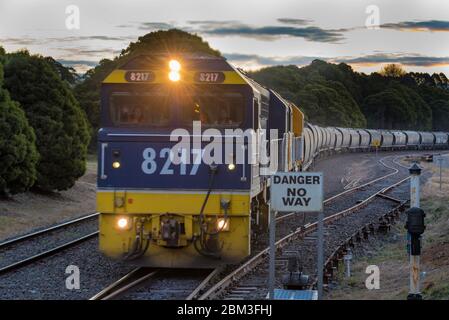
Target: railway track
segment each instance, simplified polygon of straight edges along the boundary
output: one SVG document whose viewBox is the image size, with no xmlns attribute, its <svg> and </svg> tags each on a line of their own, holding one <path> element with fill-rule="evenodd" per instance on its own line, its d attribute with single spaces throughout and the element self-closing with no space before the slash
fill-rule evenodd
<svg viewBox="0 0 449 320">
<path fill-rule="evenodd" d="M 392 170 L 392 172 L 363 184 L 344 191 L 325 200 L 325 219 L 324 224 L 326 228 L 338 228 L 344 226 L 350 226 L 357 227 L 357 220 L 363 220 L 364 225 L 368 224 L 374 217 L 370 217 L 369 211 L 374 210 L 380 213 L 378 205 L 387 207 L 403 205 L 401 200 L 388 196 L 387 192 L 397 186 L 401 185 L 409 179 L 406 169 L 408 168 L 397 162 L 397 156 L 390 161 L 401 168 L 399 170 L 386 162 L 386 158 L 393 158 L 389 156 L 380 160 L 383 165 Z M 269 250 L 266 242 L 264 248 L 238 267 L 194 298 L 201 300 L 227 297 L 226 294 L 235 293 L 229 297 L 246 299 L 246 294 L 251 294 L 251 299 L 257 298 L 261 299 L 265 298 L 267 294 L 257 294 L 258 290 L 266 293 L 266 266 Z M 287 221 L 291 224 L 297 214 L 292 213 L 276 217 L 280 227 L 277 231 L 276 244 L 277 251 L 283 250 L 296 252 L 301 251 L 300 248 L 288 248 L 298 242 L 304 244 L 303 257 L 309 257 L 313 260 L 315 256 L 314 251 L 316 247 L 316 238 L 314 234 L 317 228 L 316 218 L 312 218 L 308 221 L 304 220 L 305 224 L 294 228 L 290 233 L 282 226 L 282 222 Z M 241 281 L 256 270 L 255 277 L 259 279 L 259 283 L 250 282 L 246 284 Z M 350 222 L 341 222 L 355 216 L 351 214 L 365 210 L 365 215 L 364 219 L 359 218 L 361 214 L 357 214 L 357 218 Z M 331 256 L 331 252 L 326 252 L 327 256 Z M 299 238 L 303 241 L 293 241 Z M 373 202 L 378 197 L 379 201 Z M 312 266 L 314 261 L 309 261 Z M 377 204 L 369 207 L 370 204 Z"/>
<path fill-rule="evenodd" d="M 217 274 L 218 269 L 159 269 L 139 267 L 133 270 L 118 280 L 114 282 L 89 299 L 90 300 L 110 300 L 114 299 L 139 300 L 183 299 L 190 300 L 209 282 L 211 278 Z"/>
<path fill-rule="evenodd" d="M 0 275 L 14 271 L 20 268 L 55 254 L 88 240 L 98 235 L 98 225 L 94 222 L 98 217 L 99 213 L 93 213 L 46 228 L 23 235 L 0 243 L 0 254 L 2 258 L 0 261 Z"/>
</svg>

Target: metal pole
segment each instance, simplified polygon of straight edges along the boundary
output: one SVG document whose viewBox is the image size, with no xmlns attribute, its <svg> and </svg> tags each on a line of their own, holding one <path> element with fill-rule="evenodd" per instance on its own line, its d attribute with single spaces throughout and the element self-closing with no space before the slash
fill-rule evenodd
<svg viewBox="0 0 449 320">
<path fill-rule="evenodd" d="M 421 294 L 420 293 L 420 256 L 418 255 L 410 255 L 410 291 L 409 293 L 415 297 L 416 297 Z"/>
<path fill-rule="evenodd" d="M 413 255 L 413 247 L 416 246 L 415 241 L 420 241 L 420 238 L 417 239 L 408 232 L 408 237 L 411 241 L 410 246 L 410 289 L 408 299 L 421 299 L 419 284 L 420 284 L 420 255 Z M 420 208 L 420 179 L 421 169 L 415 162 L 409 170 L 410 175 L 411 173 L 411 190 L 411 198 L 410 207 Z"/>
<path fill-rule="evenodd" d="M 439 160 L 439 189 L 441 192 L 442 188 L 442 160 L 443 160 L 440 155 Z"/>
<path fill-rule="evenodd" d="M 276 226 L 275 215 L 275 211 L 271 210 L 271 204 L 269 204 L 270 219 L 269 224 L 270 222 L 269 231 L 270 248 L 269 251 L 269 298 L 270 300 L 274 299 L 275 276 L 275 230 Z"/>
<path fill-rule="evenodd" d="M 318 243 L 317 252 L 318 254 L 317 259 L 317 263 L 318 289 L 318 300 L 322 300 L 323 290 L 323 260 L 324 262 L 323 253 L 324 237 L 323 232 L 323 228 L 324 212 L 320 211 L 318 215 Z"/>
<path fill-rule="evenodd" d="M 409 170 L 411 175 L 410 184 L 411 188 L 410 190 L 411 194 L 411 198 L 410 207 L 413 207 L 420 208 L 420 178 L 421 170 L 417 164 L 415 163 Z"/>
<path fill-rule="evenodd" d="M 346 276 L 347 278 L 351 277 L 351 265 L 352 253 L 351 249 L 348 249 L 346 254 L 344 256 L 345 266 Z"/>
</svg>

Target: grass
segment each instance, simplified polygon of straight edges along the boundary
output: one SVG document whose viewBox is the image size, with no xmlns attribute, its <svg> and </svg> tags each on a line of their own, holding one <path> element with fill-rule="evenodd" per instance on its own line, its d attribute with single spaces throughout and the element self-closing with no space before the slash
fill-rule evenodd
<svg viewBox="0 0 449 320">
<path fill-rule="evenodd" d="M 408 255 L 406 251 L 406 233 L 403 222 L 399 222 L 392 227 L 391 232 L 380 241 L 374 241 L 369 249 L 369 253 L 355 254 L 352 267 L 353 275 L 349 278 L 345 278 L 343 265 L 337 274 L 337 286 L 327 294 L 327 299 L 405 299 L 408 293 L 409 277 Z M 422 188 L 422 198 L 421 207 L 426 213 L 426 228 L 423 238 L 423 246 L 421 260 L 422 271 L 426 271 L 426 275 L 422 280 L 422 293 L 424 299 L 449 299 L 449 173 L 448 169 L 443 170 L 443 182 L 441 192 L 439 186 L 439 170 L 430 164 L 423 163 L 424 168 L 433 174 Z M 365 286 L 365 281 L 368 276 L 365 272 L 367 265 L 377 265 L 380 270 L 380 290 L 368 290 Z"/>
</svg>

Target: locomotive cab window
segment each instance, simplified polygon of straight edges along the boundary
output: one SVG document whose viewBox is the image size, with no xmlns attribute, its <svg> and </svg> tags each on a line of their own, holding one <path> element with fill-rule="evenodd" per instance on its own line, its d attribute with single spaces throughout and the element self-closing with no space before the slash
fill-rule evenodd
<svg viewBox="0 0 449 320">
<path fill-rule="evenodd" d="M 168 125 L 170 118 L 170 111 L 168 97 L 164 92 L 152 93 L 120 92 L 116 92 L 111 95 L 110 100 L 110 113 L 113 124 L 120 126 L 163 126 Z"/>
<path fill-rule="evenodd" d="M 234 92 L 210 91 L 203 91 L 192 95 L 186 96 L 180 105 L 181 111 L 181 120 L 184 125 L 192 125 L 192 121 L 201 121 L 201 125 L 212 127 L 238 127 L 242 125 L 244 119 L 245 101 L 242 94 Z"/>
</svg>

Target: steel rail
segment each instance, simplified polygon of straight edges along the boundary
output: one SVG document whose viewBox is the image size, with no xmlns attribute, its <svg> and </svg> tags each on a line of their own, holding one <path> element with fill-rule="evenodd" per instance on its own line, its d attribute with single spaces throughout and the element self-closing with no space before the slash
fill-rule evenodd
<svg viewBox="0 0 449 320">
<path fill-rule="evenodd" d="M 199 292 L 205 288 L 212 278 L 218 274 L 221 270 L 221 268 L 216 268 L 204 279 L 186 299 L 187 300 L 192 300 L 196 297 L 198 296 Z"/>
<path fill-rule="evenodd" d="M 109 300 L 114 298 L 147 280 L 155 276 L 160 270 L 151 269 L 147 272 L 145 272 L 141 275 L 138 275 L 134 280 L 133 278 L 139 273 L 146 270 L 144 267 L 140 267 L 133 270 L 121 278 L 105 288 L 95 295 L 88 300 Z"/>
<path fill-rule="evenodd" d="M 97 212 L 90 214 L 71 220 L 51 226 L 46 228 L 29 233 L 4 241 L 0 243 L 0 249 L 1 249 L 7 246 L 16 244 L 33 238 L 62 228 L 76 224 L 76 223 L 85 221 L 98 216 L 100 214 Z"/>
<path fill-rule="evenodd" d="M 55 254 L 66 249 L 88 240 L 98 235 L 99 231 L 94 232 L 89 234 L 71 241 L 56 247 L 24 259 L 4 267 L 0 269 L 0 275 L 16 270 L 26 265 L 28 265 L 34 262 Z"/>
</svg>

